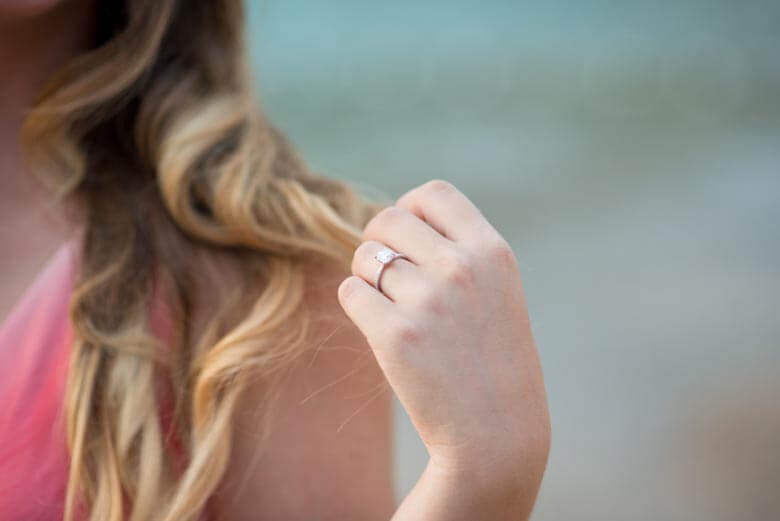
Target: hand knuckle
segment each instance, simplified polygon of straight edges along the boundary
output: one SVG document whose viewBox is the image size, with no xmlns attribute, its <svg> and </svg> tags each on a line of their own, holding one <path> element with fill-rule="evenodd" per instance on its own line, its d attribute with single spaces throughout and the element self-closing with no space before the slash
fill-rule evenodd
<svg viewBox="0 0 780 521">
<path fill-rule="evenodd" d="M 516 263 L 516 258 L 513 250 L 510 244 L 504 238 L 499 238 L 493 242 L 489 248 L 489 251 L 492 259 L 502 264 L 510 265 Z"/>
<path fill-rule="evenodd" d="M 426 189 L 433 193 L 440 192 L 454 191 L 456 189 L 453 184 L 448 181 L 441 179 L 434 179 L 429 181 L 424 185 Z"/>
<path fill-rule="evenodd" d="M 440 294 L 436 294 L 427 299 L 424 304 L 424 310 L 432 315 L 441 317 L 445 315 L 447 309 L 445 304 L 445 300 L 442 298 Z"/>
<path fill-rule="evenodd" d="M 394 326 L 390 329 L 390 342 L 393 347 L 397 349 L 401 349 L 405 346 L 419 344 L 423 336 L 421 328 L 415 323 L 409 320 L 398 320 Z"/>
<path fill-rule="evenodd" d="M 455 250 L 451 250 L 447 255 L 442 256 L 442 273 L 445 281 L 451 284 L 462 286 L 468 285 L 472 282 L 474 269 L 473 265 L 470 259 L 464 254 Z"/>
<path fill-rule="evenodd" d="M 397 222 L 403 211 L 400 207 L 393 205 L 384 208 L 380 211 L 370 220 L 365 229 L 367 234 L 371 235 L 375 235 L 377 231 L 381 230 L 393 225 L 393 223 Z"/>
</svg>

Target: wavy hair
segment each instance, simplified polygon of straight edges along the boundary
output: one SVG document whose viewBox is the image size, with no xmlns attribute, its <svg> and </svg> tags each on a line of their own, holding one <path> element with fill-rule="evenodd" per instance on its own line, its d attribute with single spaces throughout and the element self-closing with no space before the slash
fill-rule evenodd
<svg viewBox="0 0 780 521">
<path fill-rule="evenodd" d="M 241 0 L 134 0 L 97 3 L 95 45 L 52 76 L 26 118 L 22 138 L 29 159 L 60 200 L 72 200 L 85 213 L 80 264 L 68 311 L 75 335 L 64 402 L 70 460 L 65 517 L 107 521 L 157 519 L 181 521 L 198 519 L 225 472 L 231 448 L 231 417 L 250 378 L 271 381 L 305 349 L 309 320 L 302 298 L 305 287 L 304 262 L 316 257 L 347 271 L 363 225 L 383 206 L 360 197 L 345 183 L 312 174 L 282 133 L 267 121 L 258 104 L 245 48 Z M 224 254 L 233 260 L 243 281 L 219 300 L 219 309 L 198 338 L 190 338 L 197 280 L 203 276 L 201 259 Z M 153 331 L 148 311 L 158 291 L 164 296 L 173 335 L 165 343 Z"/>
</svg>

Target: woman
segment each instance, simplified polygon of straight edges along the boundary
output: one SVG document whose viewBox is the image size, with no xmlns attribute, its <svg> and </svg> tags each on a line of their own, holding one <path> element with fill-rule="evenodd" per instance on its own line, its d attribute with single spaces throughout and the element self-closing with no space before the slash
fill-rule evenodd
<svg viewBox="0 0 780 521">
<path fill-rule="evenodd" d="M 0 334 L 3 410 L 0 414 L 0 519 L 181 520 L 208 519 L 524 519 L 529 516 L 547 460 L 550 430 L 544 388 L 513 252 L 465 195 L 444 180 L 427 181 L 388 206 L 362 200 L 346 184 L 313 174 L 257 107 L 244 47 L 242 6 L 238 0 L 0 0 L 0 51 L 4 65 L 2 127 L 2 327 Z M 392 491 L 390 389 L 406 409 L 429 452 L 429 462 L 418 483 L 397 509 Z"/>
</svg>

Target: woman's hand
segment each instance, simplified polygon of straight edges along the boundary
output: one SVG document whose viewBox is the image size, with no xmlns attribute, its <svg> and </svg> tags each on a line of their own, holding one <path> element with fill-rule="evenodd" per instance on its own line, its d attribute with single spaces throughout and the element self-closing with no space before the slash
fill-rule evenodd
<svg viewBox="0 0 780 521">
<path fill-rule="evenodd" d="M 497 502 L 513 497 L 531 504 L 516 508 L 530 511 L 546 465 L 550 434 L 546 398 L 541 370 L 529 322 L 518 266 L 512 249 L 469 199 L 448 182 L 433 180 L 404 194 L 395 204 L 379 212 L 364 229 L 364 241 L 355 252 L 351 275 L 338 288 L 338 299 L 347 314 L 366 337 L 386 377 L 429 451 L 428 476 L 446 476 L 436 482 L 468 480 L 466 486 L 483 497 L 495 492 Z M 385 245 L 409 257 L 410 261 L 398 258 L 385 268 L 381 281 L 382 293 L 373 288 L 373 279 L 379 266 L 375 254 Z"/>
</svg>

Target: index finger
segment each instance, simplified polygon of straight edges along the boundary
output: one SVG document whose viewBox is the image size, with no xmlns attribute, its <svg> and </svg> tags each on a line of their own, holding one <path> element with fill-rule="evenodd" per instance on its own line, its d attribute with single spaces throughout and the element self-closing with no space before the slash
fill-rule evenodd
<svg viewBox="0 0 780 521">
<path fill-rule="evenodd" d="M 471 240 L 484 236 L 489 225 L 479 209 L 461 192 L 453 185 L 447 181 L 436 179 L 426 183 L 407 192 L 396 201 L 395 205 L 405 208 L 425 221 L 440 233 L 453 241 Z"/>
</svg>

